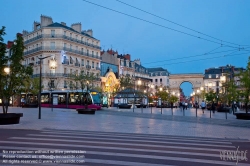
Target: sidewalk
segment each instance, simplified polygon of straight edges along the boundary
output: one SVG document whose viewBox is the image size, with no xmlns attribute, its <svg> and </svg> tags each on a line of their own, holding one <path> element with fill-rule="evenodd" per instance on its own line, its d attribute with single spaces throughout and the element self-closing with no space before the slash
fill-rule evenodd
<svg viewBox="0 0 250 166">
<path fill-rule="evenodd" d="M 135 108 L 133 113 L 133 109 L 119 109 L 114 107 L 112 107 L 108 109 L 107 108 L 108 114 L 114 114 L 118 115 L 134 117 L 147 118 L 159 119 L 175 121 L 187 122 L 196 123 L 208 124 L 217 125 L 229 126 L 238 127 L 243 127 L 250 128 L 250 120 L 242 120 L 236 119 L 236 117 L 233 113 L 217 112 L 216 110 L 214 114 L 211 110 L 211 119 L 210 116 L 210 111 L 206 110 L 205 109 L 204 114 L 201 109 L 197 109 L 197 118 L 196 115 L 196 109 L 192 108 L 193 109 L 182 110 L 178 108 L 174 108 L 173 111 L 169 108 L 157 108 L 153 107 L 152 110 L 152 115 L 151 112 L 151 108 Z"/>
<path fill-rule="evenodd" d="M 249 124 L 250 122 L 241 120 L 231 119 L 226 120 L 221 119 L 199 118 L 188 116 L 183 117 L 181 116 L 176 116 L 179 110 L 175 110 L 174 116 L 166 114 L 167 109 L 162 116 L 157 108 L 158 112 L 151 115 L 150 113 L 139 113 L 141 109 L 135 109 L 135 113 L 133 113 L 133 109 L 127 110 L 118 110 L 114 108 L 104 108 L 100 111 L 96 111 L 96 115 L 88 115 L 78 114 L 74 109 L 56 109 L 52 112 L 50 108 L 42 108 L 41 119 L 38 119 L 38 108 L 31 108 L 9 107 L 9 113 L 15 112 L 24 114 L 20 121 L 20 124 L 14 125 L 0 125 L 0 129 L 23 129 L 32 130 L 55 129 L 68 130 L 91 131 L 113 132 L 132 133 L 150 134 L 171 135 L 201 137 L 229 138 L 238 139 L 238 138 L 245 139 L 250 139 Z M 229 125 L 233 123 L 235 125 Z"/>
</svg>

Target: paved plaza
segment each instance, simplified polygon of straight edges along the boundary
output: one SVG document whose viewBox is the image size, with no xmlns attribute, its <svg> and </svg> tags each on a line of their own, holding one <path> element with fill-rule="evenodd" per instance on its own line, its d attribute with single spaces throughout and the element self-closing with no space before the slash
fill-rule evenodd
<svg viewBox="0 0 250 166">
<path fill-rule="evenodd" d="M 236 165 L 236 160 L 228 160 L 221 158 L 221 152 L 223 151 L 250 150 L 250 131 L 250 121 L 244 120 L 237 120 L 233 114 L 228 114 L 225 120 L 225 113 L 212 113 L 212 118 L 210 119 L 210 111 L 205 111 L 204 115 L 199 108 L 196 116 L 196 109 L 189 109 L 184 112 L 179 109 L 172 109 L 166 108 L 162 109 L 162 115 L 160 108 L 153 108 L 151 113 L 151 108 L 144 109 L 136 108 L 135 110 L 131 109 L 103 108 L 103 110 L 97 111 L 95 115 L 90 115 L 78 114 L 74 109 L 58 109 L 42 108 L 42 118 L 38 120 L 38 108 L 30 108 L 10 107 L 8 112 L 21 112 L 25 115 L 21 118 L 20 124 L 14 125 L 1 125 L 0 128 L 1 133 L 0 144 L 1 155 L 3 156 L 6 151 L 14 150 L 18 151 L 25 150 L 35 151 L 40 150 L 82 150 L 87 152 L 84 155 L 84 163 L 69 163 L 65 165 L 77 164 L 82 165 L 99 165 L 104 166 L 111 165 L 152 166 L 175 165 Z M 249 165 L 249 160 L 238 161 L 237 165 Z M 59 165 L 62 163 L 44 163 L 41 165 Z M 11 165 L 6 159 L 4 165 Z M 72 157 L 75 160 L 83 161 L 76 157 Z M 245 157 L 250 158 L 248 152 Z M 27 166 L 32 164 L 23 164 Z M 15 165 L 23 165 L 19 163 Z"/>
</svg>

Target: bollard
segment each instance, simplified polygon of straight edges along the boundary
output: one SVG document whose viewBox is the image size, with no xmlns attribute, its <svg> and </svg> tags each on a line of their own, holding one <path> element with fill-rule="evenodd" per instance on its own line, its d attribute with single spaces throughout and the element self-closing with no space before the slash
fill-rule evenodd
<svg viewBox="0 0 250 166">
<path fill-rule="evenodd" d="M 226 118 L 227 120 L 227 111 L 225 111 Z"/>
<path fill-rule="evenodd" d="M 141 107 L 141 113 L 143 113 L 143 104 Z"/>
<path fill-rule="evenodd" d="M 183 116 L 185 116 L 185 109 L 183 109 Z"/>
<path fill-rule="evenodd" d="M 197 105 L 196 107 L 196 118 L 197 116 Z"/>
<path fill-rule="evenodd" d="M 151 115 L 152 113 L 152 105 L 151 107 Z"/>
<path fill-rule="evenodd" d="M 161 115 L 162 113 L 162 105 L 161 107 Z"/>
<path fill-rule="evenodd" d="M 172 110 L 172 117 L 173 115 L 173 107 L 171 108 Z"/>
<path fill-rule="evenodd" d="M 211 117 L 211 108 L 210 110 L 210 119 Z"/>
</svg>

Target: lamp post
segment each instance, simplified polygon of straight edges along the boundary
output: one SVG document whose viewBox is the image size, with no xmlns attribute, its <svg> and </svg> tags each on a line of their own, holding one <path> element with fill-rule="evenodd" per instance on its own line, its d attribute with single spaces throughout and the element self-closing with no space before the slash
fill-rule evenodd
<svg viewBox="0 0 250 166">
<path fill-rule="evenodd" d="M 7 77 L 8 79 L 7 75 L 11 74 L 10 73 L 10 67 L 9 66 L 4 68 L 4 72 L 6 73 L 6 89 L 7 91 L 8 85 L 7 87 L 8 83 Z M 6 99 L 5 103 L 3 100 L 3 104 L 6 104 L 6 109 L 8 104 L 10 104 L 6 101 L 8 101 L 6 97 L 5 101 Z M 12 102 L 13 102 L 13 101 L 12 100 Z"/>
<path fill-rule="evenodd" d="M 221 83 L 225 83 L 226 81 L 226 76 L 220 76 L 220 81 Z M 222 89 L 223 93 L 227 93 L 225 92 L 226 90 L 222 88 L 223 90 Z M 227 120 L 227 111 L 225 111 L 225 114 Z"/>
<path fill-rule="evenodd" d="M 50 64 L 49 64 L 51 71 L 51 75 L 52 77 L 50 79 L 50 84 L 49 85 L 51 93 L 51 111 L 53 111 L 53 96 L 52 91 L 53 91 L 55 87 L 54 84 L 54 80 L 52 80 L 57 78 L 53 78 L 53 75 L 55 75 L 55 71 L 57 66 L 56 61 L 54 57 L 52 57 L 51 61 L 50 59 Z"/>
<path fill-rule="evenodd" d="M 153 90 L 154 86 L 152 83 L 150 86 Z M 151 113 L 152 115 L 152 110 L 153 104 L 151 107 Z M 152 94 L 151 95 L 152 97 Z"/>
<path fill-rule="evenodd" d="M 38 97 L 39 105 L 39 110 L 38 119 L 41 119 L 41 90 L 42 84 L 41 86 L 42 82 L 42 74 L 41 70 L 42 68 L 41 64 L 42 60 L 46 58 L 50 57 L 52 56 L 45 56 L 47 57 L 42 57 L 38 58 L 39 60 L 40 65 L 40 69 L 39 84 L 39 99 Z"/>
</svg>

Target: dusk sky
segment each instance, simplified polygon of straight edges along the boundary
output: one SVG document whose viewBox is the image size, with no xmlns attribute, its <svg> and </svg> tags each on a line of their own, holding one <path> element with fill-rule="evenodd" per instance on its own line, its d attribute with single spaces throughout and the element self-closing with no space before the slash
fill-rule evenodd
<svg viewBox="0 0 250 166">
<path fill-rule="evenodd" d="M 81 0 L 44 0 L 40 1 L 32 0 L 1 0 L 0 11 L 1 11 L 0 26 L 6 26 L 6 31 L 5 42 L 14 39 L 16 33 L 25 30 L 32 31 L 32 25 L 34 21 L 40 21 L 40 15 L 52 16 L 54 22 L 64 22 L 69 26 L 73 23 L 81 22 L 83 30 L 92 29 L 95 38 L 100 39 L 102 49 L 106 50 L 111 48 L 118 51 L 119 54 L 131 53 L 132 59 L 141 59 L 142 63 L 145 67 L 161 67 L 166 68 L 169 72 L 174 74 L 183 73 L 204 73 L 204 70 L 211 67 L 223 66 L 229 64 L 239 67 L 245 67 L 250 53 L 250 0 L 120 0 L 120 1 L 138 8 L 158 16 L 159 18 L 130 7 L 116 0 L 89 0 L 91 3 Z M 91 4 L 94 3 L 137 18 L 134 18 Z M 183 85 L 186 95 L 189 95 L 191 91 L 191 85 Z M 179 24 L 179 26 L 168 21 Z M 185 26 L 186 28 L 180 26 Z"/>
</svg>

